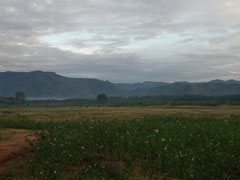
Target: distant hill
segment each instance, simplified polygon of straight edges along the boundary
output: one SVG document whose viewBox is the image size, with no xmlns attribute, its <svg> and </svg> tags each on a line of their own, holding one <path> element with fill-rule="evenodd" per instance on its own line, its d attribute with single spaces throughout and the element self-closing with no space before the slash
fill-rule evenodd
<svg viewBox="0 0 240 180">
<path fill-rule="evenodd" d="M 130 92 L 130 96 L 142 96 L 149 95 L 147 96 L 167 95 L 214 95 L 218 96 L 225 95 L 229 95 L 240 94 L 240 83 L 239 81 L 231 80 L 227 81 L 217 80 L 212 80 L 214 81 L 207 82 L 195 83 L 183 82 L 179 82 L 171 83 L 167 85 L 148 89 L 136 89 Z"/>
<path fill-rule="evenodd" d="M 123 90 L 130 91 L 138 89 L 148 89 L 162 86 L 169 85 L 169 83 L 161 82 L 156 82 L 146 81 L 142 83 L 138 82 L 140 83 L 116 83 L 115 85 L 119 88 Z"/>
<path fill-rule="evenodd" d="M 96 79 L 80 78 L 70 78 L 61 76 L 53 72 L 32 71 L 34 72 L 0 72 L 0 96 L 7 97 L 14 96 L 16 91 L 22 91 L 26 94 L 27 98 L 44 99 L 81 98 L 83 99 L 96 98 L 97 94 L 104 93 L 110 96 L 147 96 L 170 95 L 215 95 L 219 96 L 224 95 L 229 95 L 240 94 L 240 82 L 235 80 L 230 80 L 226 81 L 220 80 L 213 80 L 209 82 L 177 82 L 173 83 L 155 82 L 148 81 L 141 83 L 113 83 Z"/>
<path fill-rule="evenodd" d="M 69 78 L 58 75 L 53 72 L 49 72 L 36 71 L 32 72 L 4 72 L 0 73 L 0 96 L 14 96 L 16 91 L 23 91 L 28 98 L 96 98 L 96 95 L 100 93 L 105 93 L 110 96 L 122 95 L 122 91 L 113 84 L 107 81 L 103 81 L 95 79 L 73 78 Z"/>
</svg>

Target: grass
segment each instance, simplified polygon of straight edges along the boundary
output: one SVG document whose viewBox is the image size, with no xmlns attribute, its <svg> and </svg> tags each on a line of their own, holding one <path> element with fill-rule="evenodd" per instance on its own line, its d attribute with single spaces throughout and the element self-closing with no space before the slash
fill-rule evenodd
<svg viewBox="0 0 240 180">
<path fill-rule="evenodd" d="M 209 109 L 198 107 L 192 107 L 188 109 L 182 107 L 177 109 L 166 107 L 134 107 L 133 109 L 125 107 L 116 108 L 112 107 L 67 107 L 63 108 L 53 108 L 48 110 L 44 108 L 18 109 L 11 109 L 11 113 L 4 113 L 0 122 L 0 126 L 4 128 L 30 129 L 34 130 L 38 141 L 30 142 L 31 151 L 25 159 L 12 164 L 18 165 L 25 164 L 25 169 L 18 174 L 19 178 L 34 180 L 97 180 L 101 179 L 118 180 L 162 179 L 189 180 L 233 180 L 240 179 L 240 125 L 238 109 L 231 109 L 228 107 L 220 107 Z M 14 175 L 14 166 L 9 162 L 12 169 L 5 173 L 0 174 L 0 178 L 11 179 Z M 43 116 L 53 114 L 51 121 L 41 121 L 40 115 L 42 112 Z M 122 120 L 121 114 L 127 116 L 126 120 Z M 34 113 L 36 115 L 35 120 L 31 118 Z M 78 118 L 68 118 L 77 115 L 78 113 Z M 58 113 L 63 116 L 59 119 Z"/>
<path fill-rule="evenodd" d="M 222 120 L 211 118 L 199 118 L 175 116 L 153 116 L 123 122 L 117 121 L 56 121 L 37 123 L 31 120 L 24 120 L 26 128 L 43 129 L 35 132 L 39 140 L 31 144 L 34 154 L 29 160 L 29 164 L 28 179 L 34 179 L 39 180 L 46 179 L 53 180 L 112 179 L 130 179 L 136 171 L 140 172 L 140 176 L 152 179 L 162 177 L 166 179 L 170 179 L 174 178 L 188 180 L 192 179 L 196 180 L 239 179 L 240 167 L 240 121 L 236 120 Z M 17 128 L 18 124 L 12 123 L 13 128 Z"/>
<path fill-rule="evenodd" d="M 16 118 L 17 115 L 24 116 L 31 120 L 42 121 L 50 120 L 54 121 L 65 120 L 85 120 L 87 119 L 92 120 L 96 119 L 113 120 L 113 119 L 120 120 L 130 120 L 136 118 L 140 118 L 144 116 L 155 115 L 163 115 L 167 114 L 170 115 L 174 114 L 178 114 L 197 117 L 204 117 L 227 118 L 233 114 L 240 117 L 240 106 L 218 106 L 214 107 L 190 106 L 164 106 L 145 106 L 123 107 L 125 106 L 117 107 L 103 107 L 105 106 L 97 107 L 90 106 L 88 107 L 34 107 L 20 107 L 4 108 L 0 108 L 0 119 Z"/>
</svg>

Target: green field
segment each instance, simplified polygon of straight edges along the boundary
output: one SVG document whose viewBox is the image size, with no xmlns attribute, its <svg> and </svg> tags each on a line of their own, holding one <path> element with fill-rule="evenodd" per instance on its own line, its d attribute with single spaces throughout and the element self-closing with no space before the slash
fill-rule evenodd
<svg viewBox="0 0 240 180">
<path fill-rule="evenodd" d="M 27 129 L 34 130 L 37 140 L 30 143 L 30 147 L 26 150 L 22 152 L 19 159 L 12 162 L 8 162 L 7 167 L 13 166 L 19 162 L 25 165 L 21 170 L 12 168 L 11 171 L 3 171 L 0 175 L 0 179 L 59 180 L 98 180 L 102 179 L 111 180 L 165 179 L 194 180 L 233 180 L 240 179 L 240 130 L 239 111 L 238 107 L 223 106 L 214 108 L 198 107 L 167 107 L 73 107 L 51 108 L 15 108 L 1 109 L 0 118 L 0 126 L 4 128 Z"/>
</svg>

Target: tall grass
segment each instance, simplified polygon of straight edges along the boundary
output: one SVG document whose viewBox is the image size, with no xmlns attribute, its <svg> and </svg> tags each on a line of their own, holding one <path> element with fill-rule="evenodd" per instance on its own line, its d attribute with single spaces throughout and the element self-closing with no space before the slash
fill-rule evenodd
<svg viewBox="0 0 240 180">
<path fill-rule="evenodd" d="M 175 178 L 187 180 L 234 180 L 240 178 L 240 121 L 236 120 L 222 120 L 211 118 L 190 118 L 175 116 L 157 116 L 121 122 L 115 121 L 81 121 L 39 122 L 31 121 L 24 118 L 18 121 L 11 119 L 1 122 L 4 127 L 9 127 L 41 130 L 36 132 L 37 141 L 31 144 L 34 151 L 34 155 L 29 161 L 29 179 L 43 180 L 86 179 L 128 179 L 135 168 L 140 168 L 143 174 L 152 178 L 159 174 L 163 175 L 166 178 Z M 120 167 L 114 168 L 113 164 Z"/>
</svg>

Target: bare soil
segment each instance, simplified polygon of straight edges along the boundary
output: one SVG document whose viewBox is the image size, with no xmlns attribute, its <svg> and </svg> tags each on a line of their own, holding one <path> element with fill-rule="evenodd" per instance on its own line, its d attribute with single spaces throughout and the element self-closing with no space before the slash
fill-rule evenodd
<svg viewBox="0 0 240 180">
<path fill-rule="evenodd" d="M 8 129 L 9 130 L 4 130 L 0 131 L 1 135 L 5 137 L 0 139 L 0 171 L 4 169 L 4 165 L 10 158 L 14 153 L 16 153 L 21 150 L 24 146 L 28 146 L 28 142 L 27 144 L 26 139 L 27 137 L 30 141 L 31 140 L 35 139 L 31 131 L 26 130 L 22 130 Z"/>
</svg>

